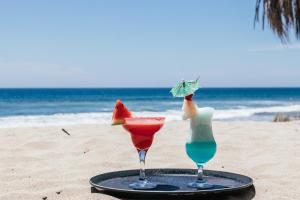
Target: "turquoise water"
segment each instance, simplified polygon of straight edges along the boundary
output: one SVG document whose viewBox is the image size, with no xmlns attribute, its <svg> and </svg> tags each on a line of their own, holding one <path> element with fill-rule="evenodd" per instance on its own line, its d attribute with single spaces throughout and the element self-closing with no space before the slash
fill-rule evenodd
<svg viewBox="0 0 300 200">
<path fill-rule="evenodd" d="M 173 114 L 174 111 L 181 111 L 182 102 L 182 98 L 174 98 L 170 93 L 170 88 L 100 88 L 56 89 L 44 89 L 0 89 L 0 117 L 13 116 L 25 116 L 62 114 L 95 113 L 103 114 L 112 112 L 116 99 L 121 99 L 133 112 L 163 112 Z M 235 119 L 243 118 L 247 119 L 252 118 L 259 120 L 268 119 L 272 119 L 277 112 L 300 112 L 300 88 L 200 88 L 195 94 L 194 99 L 200 107 L 207 106 L 215 108 L 217 111 L 213 119 Z"/>
<path fill-rule="evenodd" d="M 215 141 L 193 141 L 195 142 L 190 142 L 186 143 L 186 152 L 187 154 L 195 163 L 199 164 L 203 164 L 209 161 L 213 157 L 216 152 L 216 145 Z"/>
<path fill-rule="evenodd" d="M 182 112 L 182 98 L 174 98 L 170 92 L 170 88 L 73 88 L 49 89 L 45 88 L 27 89 L 2 89 L 0 91 L 0 127 L 32 126 L 57 125 L 91 123 L 110 123 L 112 114 L 116 99 L 121 99 L 128 108 L 133 112 L 135 116 L 166 116 L 168 121 L 177 120 L 181 120 Z M 214 120 L 264 120 L 271 121 L 278 112 L 283 112 L 292 116 L 299 115 L 300 109 L 300 88 L 200 88 L 196 93 L 194 98 L 200 108 L 206 106 L 215 108 Z"/>
</svg>

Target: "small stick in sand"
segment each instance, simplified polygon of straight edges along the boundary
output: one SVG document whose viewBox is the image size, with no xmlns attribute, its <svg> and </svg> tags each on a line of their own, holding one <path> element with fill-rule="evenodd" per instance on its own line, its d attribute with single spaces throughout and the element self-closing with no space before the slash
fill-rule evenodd
<svg viewBox="0 0 300 200">
<path fill-rule="evenodd" d="M 56 194 L 58 194 L 58 195 L 63 191 L 57 191 Z"/>
<path fill-rule="evenodd" d="M 64 129 L 62 127 L 62 131 L 68 135 L 70 136 L 70 133 Z"/>
</svg>

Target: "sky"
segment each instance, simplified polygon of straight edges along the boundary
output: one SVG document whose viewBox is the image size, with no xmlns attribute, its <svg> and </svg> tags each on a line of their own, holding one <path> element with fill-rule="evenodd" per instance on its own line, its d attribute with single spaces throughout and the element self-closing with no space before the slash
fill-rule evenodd
<svg viewBox="0 0 300 200">
<path fill-rule="evenodd" d="M 283 45 L 269 29 L 267 25 L 263 31 L 259 23 L 254 30 L 254 22 L 255 0 L 249 1 L 227 0 L 212 1 L 192 0 L 153 0 L 149 1 L 133 0 L 42 0 L 1 0 L 0 5 L 0 87 L 132 87 L 171 87 L 179 80 L 200 78 L 200 84 L 204 87 L 300 87 L 300 42 L 293 40 L 288 44 Z"/>
</svg>

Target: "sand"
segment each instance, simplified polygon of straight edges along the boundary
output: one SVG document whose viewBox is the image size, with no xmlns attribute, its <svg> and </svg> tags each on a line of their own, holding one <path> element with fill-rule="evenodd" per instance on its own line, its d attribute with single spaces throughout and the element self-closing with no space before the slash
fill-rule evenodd
<svg viewBox="0 0 300 200">
<path fill-rule="evenodd" d="M 48 200 L 61 199 L 68 200 L 85 199 L 98 200 L 117 199 L 103 194 L 91 193 L 89 182 L 89 178 L 97 174 L 117 170 L 122 170 L 138 168 L 137 154 L 131 143 L 129 136 L 120 126 L 111 126 L 107 124 L 88 125 L 18 128 L 0 128 L 0 200 L 27 199 L 41 199 L 46 196 Z M 300 122 L 275 123 L 269 122 L 214 122 L 215 137 L 218 144 L 218 150 L 216 155 L 205 168 L 239 173 L 253 177 L 256 191 L 255 199 L 300 199 Z M 158 134 L 147 156 L 147 168 L 194 168 L 192 161 L 186 156 L 184 146 L 189 124 L 185 122 L 168 122 Z M 64 127 L 72 136 L 68 136 L 60 130 Z"/>
</svg>

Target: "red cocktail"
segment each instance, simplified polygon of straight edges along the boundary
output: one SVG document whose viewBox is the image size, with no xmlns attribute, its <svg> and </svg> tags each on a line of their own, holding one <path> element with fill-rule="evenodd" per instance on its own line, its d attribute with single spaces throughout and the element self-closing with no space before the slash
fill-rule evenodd
<svg viewBox="0 0 300 200">
<path fill-rule="evenodd" d="M 122 102 L 123 101 L 117 99 L 112 118 L 112 125 L 122 125 L 131 135 L 132 141 L 138 152 L 141 166 L 139 180 L 138 182 L 130 184 L 129 186 L 134 189 L 140 189 L 138 190 L 147 189 L 151 189 L 156 187 L 156 184 L 150 182 L 146 179 L 145 172 L 145 160 L 146 154 L 151 145 L 153 141 L 154 135 L 156 132 L 160 130 L 164 123 L 165 117 L 133 117 L 133 115 Z"/>
<path fill-rule="evenodd" d="M 135 117 L 133 118 L 125 118 L 125 122 L 122 126 L 131 134 L 131 138 L 134 145 L 138 151 L 143 150 L 147 151 L 150 147 L 152 143 L 154 136 L 155 133 L 160 130 L 163 125 L 165 117 Z"/>
<path fill-rule="evenodd" d="M 131 135 L 131 139 L 139 154 L 140 163 L 141 165 L 139 181 L 135 183 L 129 185 L 131 188 L 136 189 L 151 189 L 156 187 L 156 184 L 147 181 L 145 174 L 145 160 L 146 154 L 152 143 L 154 136 L 155 133 L 160 130 L 164 123 L 165 118 L 163 117 L 133 117 L 131 118 L 125 118 L 125 122 L 124 122 L 123 126 Z"/>
</svg>

